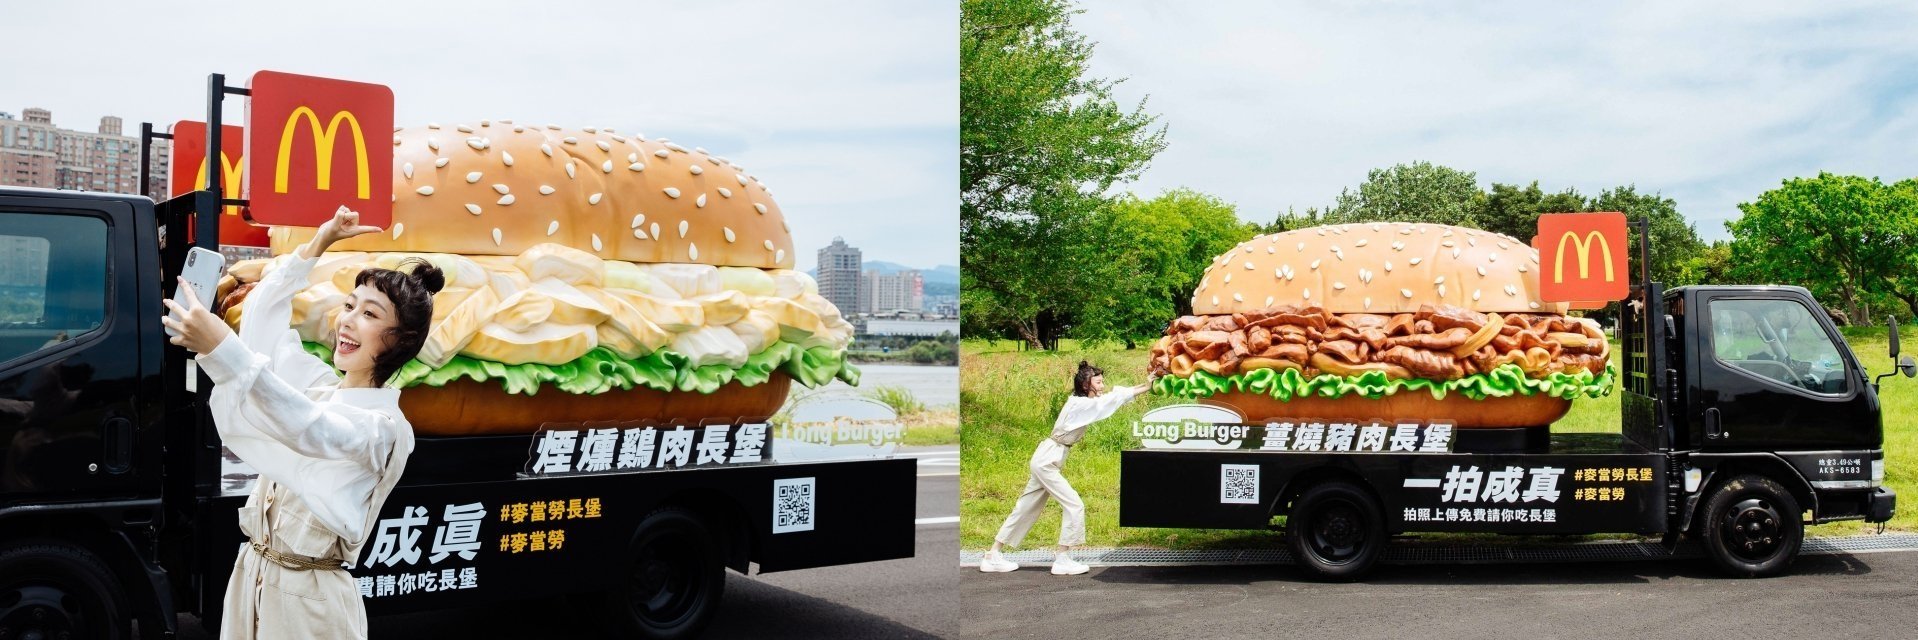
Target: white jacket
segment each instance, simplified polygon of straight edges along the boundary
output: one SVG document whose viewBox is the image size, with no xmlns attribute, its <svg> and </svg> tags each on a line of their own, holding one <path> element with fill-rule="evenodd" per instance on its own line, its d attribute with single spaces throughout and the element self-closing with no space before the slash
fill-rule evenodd
<svg viewBox="0 0 1918 640">
<path fill-rule="evenodd" d="M 249 539 L 283 553 L 354 563 L 373 528 L 380 508 L 401 474 L 414 445 L 412 430 L 398 406 L 399 390 L 390 388 L 341 389 L 337 370 L 303 350 L 298 333 L 291 328 L 291 297 L 307 285 L 307 275 L 318 260 L 303 260 L 294 254 L 250 291 L 239 331 L 196 360 L 215 384 L 209 396 L 215 424 L 226 447 L 262 475 L 238 519 Z M 355 580 L 344 571 L 295 571 L 270 562 L 243 544 L 226 596 L 222 637 L 364 637 L 365 614 Z"/>
<path fill-rule="evenodd" d="M 1118 388 L 1097 397 L 1071 395 L 1057 417 L 1050 438 L 1060 444 L 1071 447 L 1080 440 L 1089 425 L 1112 415 L 1125 403 L 1144 391 L 1144 386 L 1127 386 Z"/>
</svg>

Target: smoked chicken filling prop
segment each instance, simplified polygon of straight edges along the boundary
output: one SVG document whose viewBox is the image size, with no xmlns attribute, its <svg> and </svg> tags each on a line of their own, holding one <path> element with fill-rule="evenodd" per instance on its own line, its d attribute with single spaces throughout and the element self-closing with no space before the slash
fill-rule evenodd
<svg viewBox="0 0 1918 640">
<path fill-rule="evenodd" d="M 855 330 L 807 274 L 797 270 L 789 221 L 764 183 L 736 163 L 698 147 L 603 128 L 516 124 L 506 119 L 395 129 L 392 222 L 383 232 L 341 240 L 320 257 L 292 302 L 291 327 L 310 353 L 330 362 L 340 306 L 365 268 L 396 268 L 411 256 L 427 259 L 446 274 L 446 287 L 435 295 L 431 327 L 420 353 L 388 379 L 417 431 L 434 435 L 529 433 L 545 422 L 666 420 L 690 423 L 755 419 L 773 415 L 786 401 L 791 382 L 807 386 L 858 382 L 859 371 L 845 360 Z M 272 258 L 235 262 L 219 288 L 215 310 L 232 325 L 242 322 L 253 285 L 282 265 L 314 229 L 278 226 L 268 229 Z"/>
</svg>

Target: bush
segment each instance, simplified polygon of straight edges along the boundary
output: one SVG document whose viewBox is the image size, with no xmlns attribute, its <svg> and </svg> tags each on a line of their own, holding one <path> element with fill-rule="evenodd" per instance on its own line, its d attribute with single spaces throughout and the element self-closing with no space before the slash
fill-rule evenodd
<svg viewBox="0 0 1918 640">
<path fill-rule="evenodd" d="M 873 399 L 885 404 L 892 408 L 897 415 L 904 416 L 921 412 L 925 410 L 924 404 L 917 400 L 910 390 L 897 386 L 880 386 L 869 391 L 867 395 Z"/>
</svg>

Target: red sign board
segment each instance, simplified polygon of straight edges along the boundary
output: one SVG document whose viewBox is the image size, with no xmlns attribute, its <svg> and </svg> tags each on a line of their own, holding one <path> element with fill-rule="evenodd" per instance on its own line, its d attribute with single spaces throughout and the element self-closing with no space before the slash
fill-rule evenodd
<svg viewBox="0 0 1918 640">
<path fill-rule="evenodd" d="M 316 227 L 330 219 L 342 204 L 360 212 L 362 224 L 384 227 L 390 224 L 392 207 L 392 147 L 388 142 L 394 119 L 394 97 L 387 86 L 260 70 L 249 81 L 250 96 L 247 107 L 245 180 L 248 215 L 254 223 Z"/>
<path fill-rule="evenodd" d="M 169 183 L 170 195 L 176 196 L 205 188 L 210 166 L 206 159 L 206 123 L 195 121 L 178 121 L 171 128 L 172 134 Z M 223 148 L 219 160 L 221 168 L 221 188 L 227 198 L 239 198 L 242 191 L 244 138 L 242 127 L 228 125 L 223 127 L 221 144 Z M 228 246 L 268 247 L 269 239 L 266 227 L 248 224 L 242 216 L 242 206 L 231 205 L 223 207 L 219 232 L 220 244 Z M 191 226 L 196 218 L 188 221 Z"/>
<path fill-rule="evenodd" d="M 1620 300 L 1628 296 L 1631 278 L 1627 250 L 1629 242 L 1625 215 L 1617 212 L 1542 214 L 1538 222 L 1538 235 L 1533 241 L 1540 253 L 1540 296 L 1544 301 L 1578 303 L 1577 308 L 1591 308 L 1605 301 Z"/>
</svg>

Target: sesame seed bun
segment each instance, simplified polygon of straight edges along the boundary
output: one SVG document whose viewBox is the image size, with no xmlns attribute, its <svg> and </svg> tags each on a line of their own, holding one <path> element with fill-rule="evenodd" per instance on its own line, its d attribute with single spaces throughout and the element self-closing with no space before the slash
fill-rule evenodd
<svg viewBox="0 0 1918 640">
<path fill-rule="evenodd" d="M 1537 251 L 1526 242 L 1504 235 L 1462 227 L 1420 223 L 1364 223 L 1324 226 L 1259 236 L 1240 244 L 1212 261 L 1192 299 L 1194 315 L 1228 314 L 1283 304 L 1319 305 L 1334 313 L 1413 313 L 1423 305 L 1450 305 L 1481 312 L 1566 313 L 1568 303 L 1543 301 L 1539 296 Z"/>
<path fill-rule="evenodd" d="M 556 243 L 587 251 L 600 258 L 642 263 L 675 263 L 766 268 L 792 268 L 795 259 L 790 232 L 780 210 L 763 184 L 739 167 L 704 150 L 606 129 L 525 125 L 503 120 L 400 128 L 394 132 L 394 222 L 384 231 L 334 243 L 332 251 L 433 252 L 472 255 L 518 255 L 537 244 Z M 269 233 L 274 254 L 288 253 L 313 235 L 311 228 L 275 227 Z"/>
</svg>

